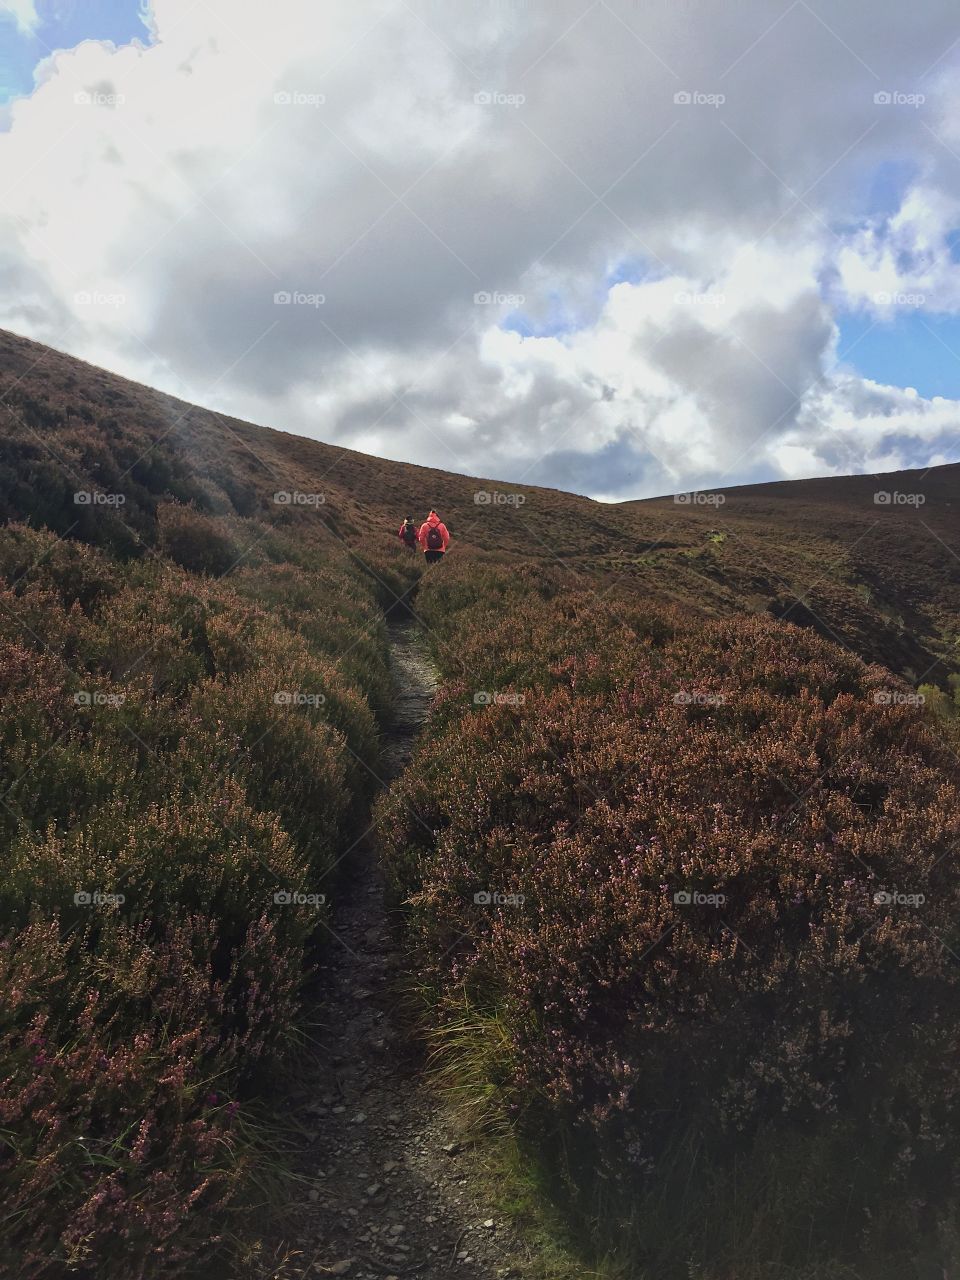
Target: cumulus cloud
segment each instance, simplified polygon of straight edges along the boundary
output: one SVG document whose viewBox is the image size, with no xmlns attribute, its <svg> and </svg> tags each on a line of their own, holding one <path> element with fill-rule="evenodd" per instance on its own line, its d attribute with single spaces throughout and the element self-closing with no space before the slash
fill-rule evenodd
<svg viewBox="0 0 960 1280">
<path fill-rule="evenodd" d="M 153 0 L 150 47 L 86 43 L 46 60 L 32 96 L 14 104 L 0 142 L 2 323 L 134 377 L 244 417 L 396 458 L 623 498 L 706 483 L 871 468 L 878 457 L 951 454 L 948 419 L 957 406 L 869 382 L 837 362 L 837 307 L 896 310 L 901 294 L 930 292 L 941 310 L 957 309 L 958 275 L 948 246 L 960 192 L 956 174 L 960 112 L 950 84 L 953 7 L 944 0 L 924 0 L 922 23 L 900 5 L 852 0 L 839 15 L 810 5 L 627 3 L 389 3 L 379 0 L 317 7 L 311 0 L 277 0 L 267 16 L 255 6 Z M 907 156 L 914 168 L 890 215 L 866 208 L 864 193 L 879 165 Z"/>
</svg>

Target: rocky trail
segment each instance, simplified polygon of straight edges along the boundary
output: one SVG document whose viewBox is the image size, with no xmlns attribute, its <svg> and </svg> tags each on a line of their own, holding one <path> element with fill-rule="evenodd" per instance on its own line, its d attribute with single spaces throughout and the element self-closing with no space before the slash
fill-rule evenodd
<svg viewBox="0 0 960 1280">
<path fill-rule="evenodd" d="M 368 840 L 360 847 L 330 926 L 333 932 L 320 975 L 324 1029 L 300 1097 L 293 1100 L 295 1119 L 307 1135 L 297 1170 L 304 1179 L 302 1201 L 290 1209 L 288 1235 L 298 1253 L 288 1274 L 302 1276 L 345 1276 L 352 1280 L 436 1280 L 457 1275 L 472 1280 L 499 1280 L 520 1275 L 528 1250 L 488 1203 L 469 1148 L 461 1145 L 443 1099 L 423 1073 L 422 1053 L 411 1043 L 396 1014 L 404 961 L 391 926 L 375 842 Z M 410 618 L 390 622 L 391 658 L 398 696 L 383 755 L 383 783 L 398 775 L 408 763 L 416 734 L 424 722 L 438 681 L 421 632 Z"/>
</svg>

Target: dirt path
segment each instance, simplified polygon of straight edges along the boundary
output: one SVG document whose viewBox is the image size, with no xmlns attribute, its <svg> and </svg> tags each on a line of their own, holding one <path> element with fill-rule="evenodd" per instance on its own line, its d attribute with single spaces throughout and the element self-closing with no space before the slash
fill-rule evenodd
<svg viewBox="0 0 960 1280">
<path fill-rule="evenodd" d="M 376 848 L 372 843 L 357 852 L 353 879 L 342 891 L 343 904 L 331 921 L 338 941 L 331 940 L 321 978 L 324 1044 L 295 1112 L 312 1142 L 299 1167 L 306 1179 L 302 1203 L 291 1210 L 299 1259 L 290 1274 L 308 1276 L 343 1275 L 352 1280 L 446 1279 L 491 1280 L 518 1275 L 524 1248 L 509 1227 L 486 1205 L 470 1170 L 474 1156 L 459 1147 L 440 1099 L 423 1077 L 420 1060 L 393 1016 L 403 961 L 390 930 Z M 406 766 L 438 681 L 419 630 L 410 621 L 391 623 L 391 655 L 399 696 L 384 752 L 384 782 L 397 775 Z"/>
</svg>

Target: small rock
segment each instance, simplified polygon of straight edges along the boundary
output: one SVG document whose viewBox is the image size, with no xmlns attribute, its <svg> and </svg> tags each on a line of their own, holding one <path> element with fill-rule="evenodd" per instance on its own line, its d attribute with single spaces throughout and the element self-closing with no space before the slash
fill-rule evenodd
<svg viewBox="0 0 960 1280">
<path fill-rule="evenodd" d="M 492 1230 L 495 1228 L 495 1223 L 493 1219 L 488 1219 L 484 1221 L 483 1226 L 485 1229 Z"/>
<path fill-rule="evenodd" d="M 452 1157 L 459 1153 L 460 1149 L 460 1144 L 455 1142 L 447 1143 L 441 1148 L 445 1154 Z"/>
<path fill-rule="evenodd" d="M 381 1184 L 374 1182 L 366 1187 L 366 1195 L 370 1197 L 376 1196 L 382 1189 Z"/>
<path fill-rule="evenodd" d="M 395 1161 L 385 1161 L 382 1167 L 383 1174 L 388 1174 L 393 1172 L 398 1167 L 398 1163 Z"/>
<path fill-rule="evenodd" d="M 309 1197 L 310 1201 L 316 1203 L 319 1199 L 319 1192 L 317 1188 L 311 1188 L 309 1192 Z"/>
</svg>

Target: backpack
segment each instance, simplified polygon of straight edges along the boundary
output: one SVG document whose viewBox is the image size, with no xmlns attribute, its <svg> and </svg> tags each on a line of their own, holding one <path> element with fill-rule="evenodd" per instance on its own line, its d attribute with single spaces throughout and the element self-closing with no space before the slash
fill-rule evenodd
<svg viewBox="0 0 960 1280">
<path fill-rule="evenodd" d="M 416 546 L 417 540 L 417 533 L 415 525 L 411 523 L 405 523 L 403 527 L 402 534 L 403 540 L 407 546 L 412 547 Z"/>
<path fill-rule="evenodd" d="M 438 526 L 432 525 L 428 529 L 426 539 L 426 548 L 430 550 L 442 550 L 443 546 L 443 538 L 439 531 Z"/>
</svg>

